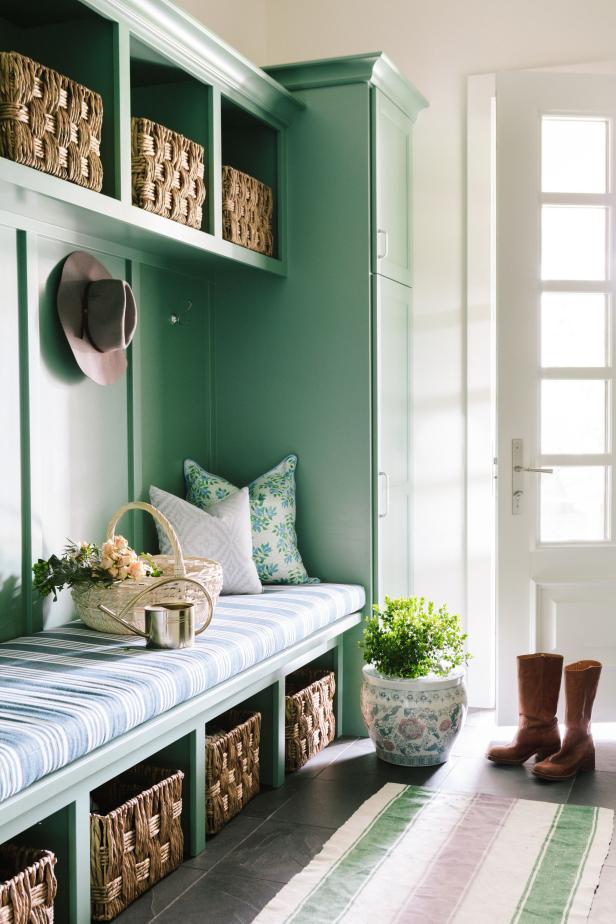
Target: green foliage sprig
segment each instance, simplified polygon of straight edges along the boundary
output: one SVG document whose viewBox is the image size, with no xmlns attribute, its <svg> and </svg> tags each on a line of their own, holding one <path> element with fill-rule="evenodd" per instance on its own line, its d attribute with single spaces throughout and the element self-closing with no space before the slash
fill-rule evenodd
<svg viewBox="0 0 616 924">
<path fill-rule="evenodd" d="M 38 559 L 33 565 L 33 586 L 42 597 L 53 596 L 53 601 L 57 601 L 58 593 L 65 587 L 72 587 L 82 584 L 99 584 L 109 586 L 118 580 L 117 574 L 112 574 L 108 568 L 103 567 L 104 551 L 94 544 L 82 542 L 78 543 L 69 540 L 63 551 L 62 556 L 53 555 L 48 559 Z M 140 555 L 141 571 L 144 576 L 158 577 L 162 573 L 149 555 Z"/>
<path fill-rule="evenodd" d="M 423 597 L 393 598 L 386 597 L 384 607 L 374 606 L 372 615 L 367 619 L 363 640 L 361 644 L 366 662 L 373 664 L 381 674 L 410 679 L 431 675 L 444 676 L 457 667 L 467 664 L 472 656 L 465 650 L 467 634 L 462 631 L 459 615 L 449 613 L 445 604 L 437 609 L 432 601 L 428 602 Z"/>
</svg>

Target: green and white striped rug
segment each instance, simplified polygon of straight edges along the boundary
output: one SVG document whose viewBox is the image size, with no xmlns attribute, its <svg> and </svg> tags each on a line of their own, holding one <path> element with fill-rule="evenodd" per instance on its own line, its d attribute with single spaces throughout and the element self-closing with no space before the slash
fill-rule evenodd
<svg viewBox="0 0 616 924">
<path fill-rule="evenodd" d="M 293 878 L 256 918 L 255 924 L 335 924 L 455 924 L 545 924 L 586 921 L 612 837 L 614 813 L 607 809 L 584 806 L 563 805 L 480 794 L 447 793 L 398 784 L 387 784 L 359 808 L 304 870 Z"/>
</svg>

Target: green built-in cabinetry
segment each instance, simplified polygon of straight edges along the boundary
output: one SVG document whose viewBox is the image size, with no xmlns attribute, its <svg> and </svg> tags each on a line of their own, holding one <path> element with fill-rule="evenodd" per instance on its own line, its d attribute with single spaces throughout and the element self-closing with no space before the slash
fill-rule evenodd
<svg viewBox="0 0 616 924">
<path fill-rule="evenodd" d="M 101 539 L 109 514 L 128 498 L 146 498 L 150 483 L 178 493 L 182 490 L 182 460 L 189 455 L 238 483 L 246 483 L 292 451 L 298 454 L 298 535 L 309 572 L 325 580 L 362 583 L 370 600 L 411 590 L 410 499 L 411 129 L 424 100 L 382 53 L 272 68 L 266 73 L 252 66 L 167 0 L 29 0 L 0 0 L 0 47 L 29 55 L 102 93 L 105 108 L 102 154 L 106 176 L 101 194 L 0 158 L 0 265 L 3 283 L 3 311 L 0 321 L 0 380 L 10 399 L 3 414 L 4 445 L 0 497 L 0 639 L 64 621 L 72 614 L 70 597 L 43 607 L 31 597 L 31 560 L 58 549 L 66 537 Z M 125 379 L 105 389 L 82 377 L 61 333 L 54 304 L 63 259 L 74 249 L 89 249 L 115 274 L 132 282 L 141 319 Z M 133 115 L 151 116 L 205 146 L 207 197 L 201 229 L 187 228 L 131 205 L 130 120 Z M 222 240 L 221 164 L 247 171 L 275 188 L 276 251 L 270 258 Z M 356 633 L 347 638 L 342 732 L 364 734 L 357 704 L 362 662 Z M 138 545 L 153 545 L 154 531 L 129 517 L 125 529 Z"/>
<path fill-rule="evenodd" d="M 410 269 L 410 130 L 416 115 L 425 102 L 382 54 L 271 68 L 269 72 L 304 105 L 287 131 L 288 169 L 288 274 L 284 280 L 220 268 L 215 275 L 216 455 L 220 468 L 242 483 L 289 451 L 298 452 L 298 529 L 300 544 L 309 571 L 325 580 L 357 581 L 366 587 L 369 600 L 384 593 L 401 594 L 410 591 L 410 287 L 395 280 Z M 344 732 L 366 734 L 358 707 L 362 660 L 357 632 L 348 634 L 345 651 Z M 384 236 L 378 230 L 386 230 L 391 261 L 385 266 L 376 258 Z M 393 110 L 398 131 L 390 131 Z"/>
<path fill-rule="evenodd" d="M 181 494 L 183 461 L 187 456 L 243 485 L 293 451 L 298 454 L 298 541 L 309 572 L 325 581 L 363 584 L 369 601 L 411 590 L 410 527 L 411 128 L 425 101 L 381 53 L 259 70 L 167 0 L 0 0 L 0 49 L 24 53 L 102 94 L 104 188 L 99 194 L 0 157 L 0 387 L 2 391 L 0 486 L 0 641 L 65 622 L 74 615 L 69 593 L 53 604 L 32 598 L 31 561 L 60 549 L 66 538 L 102 540 L 110 514 L 128 499 L 147 499 L 150 484 Z M 112 386 L 100 387 L 80 373 L 58 322 L 55 297 L 64 258 L 78 248 L 94 254 L 114 276 L 130 281 L 139 307 L 139 328 L 128 353 L 128 373 Z M 131 116 L 149 117 L 204 144 L 207 193 L 201 228 L 188 228 L 131 205 Z M 38 831 L 60 855 L 57 920 L 80 924 L 89 920 L 88 837 L 89 787 L 86 767 L 75 792 L 67 792 L 55 776 L 50 804 L 34 802 L 11 817 L 11 834 L 42 824 Z M 156 722 L 162 739 L 141 726 L 95 755 L 99 783 L 164 746 L 159 758 L 185 769 L 191 852 L 203 847 L 204 727 L 198 712 L 178 727 L 172 711 Z M 274 187 L 276 252 L 269 258 L 223 240 L 221 169 L 225 162 Z M 329 629 L 296 652 L 297 666 L 322 655 L 339 675 L 338 731 L 365 735 L 358 705 L 362 660 L 357 626 L 345 633 L 342 651 Z M 279 786 L 282 779 L 285 669 L 294 666 L 279 655 L 265 687 L 254 686 L 264 718 L 264 777 Z M 155 533 L 142 519 L 127 517 L 121 528 L 137 548 L 155 549 Z M 245 691 L 242 676 L 231 681 L 229 705 L 236 705 Z M 217 686 L 208 705 L 208 722 L 219 704 Z M 82 771 L 74 764 L 63 780 Z"/>
</svg>

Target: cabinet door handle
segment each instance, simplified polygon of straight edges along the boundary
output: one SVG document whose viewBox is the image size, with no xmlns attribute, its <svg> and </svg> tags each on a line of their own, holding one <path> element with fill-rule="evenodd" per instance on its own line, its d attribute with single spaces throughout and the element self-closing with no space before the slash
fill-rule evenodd
<svg viewBox="0 0 616 924">
<path fill-rule="evenodd" d="M 389 511 L 389 477 L 387 473 L 383 471 L 378 471 L 378 477 L 379 479 L 383 478 L 385 483 L 385 508 L 384 512 L 380 512 L 380 495 L 379 498 L 379 518 L 383 518 L 387 516 Z"/>
<path fill-rule="evenodd" d="M 377 237 L 378 241 L 382 235 L 383 243 L 383 248 L 382 253 L 379 246 L 377 244 L 377 259 L 383 259 L 387 257 L 388 253 L 388 234 L 387 230 L 383 229 L 377 229 Z"/>
</svg>

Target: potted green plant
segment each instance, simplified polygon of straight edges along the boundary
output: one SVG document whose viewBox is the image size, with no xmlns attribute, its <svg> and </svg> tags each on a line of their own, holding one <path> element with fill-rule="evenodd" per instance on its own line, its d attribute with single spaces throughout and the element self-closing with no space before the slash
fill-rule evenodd
<svg viewBox="0 0 616 924">
<path fill-rule="evenodd" d="M 386 597 L 384 607 L 374 606 L 372 614 L 367 620 L 361 645 L 365 660 L 361 700 L 363 718 L 379 757 L 387 762 L 409 766 L 427 766 L 445 762 L 466 718 L 467 700 L 465 683 L 466 665 L 471 656 L 465 646 L 467 635 L 463 632 L 458 614 L 450 614 L 444 605 L 439 608 L 422 597 L 392 598 Z"/>
</svg>

